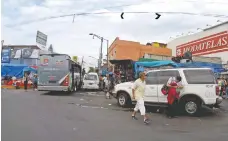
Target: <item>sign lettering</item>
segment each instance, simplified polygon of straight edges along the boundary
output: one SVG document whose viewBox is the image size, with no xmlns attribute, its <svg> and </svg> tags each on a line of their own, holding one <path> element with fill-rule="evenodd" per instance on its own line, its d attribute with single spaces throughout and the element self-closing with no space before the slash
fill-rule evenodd
<svg viewBox="0 0 228 141">
<path fill-rule="evenodd" d="M 213 51 L 215 51 L 219 49 L 228 49 L 228 32 L 223 32 L 207 37 L 194 41 L 181 45 L 177 46 L 176 52 L 177 56 L 181 56 L 182 55 L 186 52 L 188 51 L 192 52 L 193 55 L 200 55 L 202 53 L 209 53 Z"/>
</svg>

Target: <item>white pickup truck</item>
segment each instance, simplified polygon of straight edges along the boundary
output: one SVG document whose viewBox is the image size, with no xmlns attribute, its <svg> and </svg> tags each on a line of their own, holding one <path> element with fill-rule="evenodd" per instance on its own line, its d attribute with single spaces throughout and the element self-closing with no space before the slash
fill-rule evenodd
<svg viewBox="0 0 228 141">
<path fill-rule="evenodd" d="M 207 68 L 180 68 L 176 69 L 171 69 L 153 70 L 146 72 L 146 87 L 144 99 L 146 105 L 150 106 L 167 107 L 167 95 L 164 95 L 161 91 L 161 89 L 167 82 L 170 77 L 181 76 L 182 78 L 182 83 L 184 87 L 181 91 L 179 102 L 180 106 L 187 114 L 192 115 L 196 115 L 203 104 L 211 108 L 221 103 L 223 99 L 219 95 L 219 90 L 216 79 L 211 69 Z M 114 90 L 112 93 L 115 98 L 117 98 L 118 104 L 123 107 L 136 102 L 132 100 L 132 88 L 133 82 L 127 82 L 116 85 Z"/>
</svg>

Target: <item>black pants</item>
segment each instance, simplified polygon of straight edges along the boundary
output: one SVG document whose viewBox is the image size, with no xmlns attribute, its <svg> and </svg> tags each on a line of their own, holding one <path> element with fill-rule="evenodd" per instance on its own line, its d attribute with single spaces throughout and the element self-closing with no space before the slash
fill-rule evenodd
<svg viewBox="0 0 228 141">
<path fill-rule="evenodd" d="M 167 111 L 166 113 L 168 117 L 172 117 L 177 116 L 177 103 L 178 103 L 176 99 L 172 104 L 168 104 Z"/>
<path fill-rule="evenodd" d="M 24 81 L 24 89 L 27 90 L 28 81 Z"/>
</svg>

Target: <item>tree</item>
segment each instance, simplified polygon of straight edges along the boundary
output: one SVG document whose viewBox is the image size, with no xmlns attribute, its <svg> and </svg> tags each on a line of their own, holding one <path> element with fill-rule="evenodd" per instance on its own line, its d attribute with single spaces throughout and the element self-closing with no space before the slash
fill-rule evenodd
<svg viewBox="0 0 228 141">
<path fill-rule="evenodd" d="M 48 52 L 49 50 L 52 54 L 53 52 L 53 47 L 51 43 L 48 49 Z"/>
<path fill-rule="evenodd" d="M 89 69 L 88 73 L 93 72 L 95 72 L 95 68 L 93 67 L 89 67 Z"/>
</svg>

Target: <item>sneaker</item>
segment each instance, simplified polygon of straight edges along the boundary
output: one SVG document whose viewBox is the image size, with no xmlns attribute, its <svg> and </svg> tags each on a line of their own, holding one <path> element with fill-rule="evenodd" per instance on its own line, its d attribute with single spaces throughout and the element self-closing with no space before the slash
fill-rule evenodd
<svg viewBox="0 0 228 141">
<path fill-rule="evenodd" d="M 132 116 L 133 121 L 134 120 L 139 120 L 134 116 Z"/>
<path fill-rule="evenodd" d="M 144 119 L 144 123 L 147 124 L 151 123 L 150 122 L 150 120 L 148 119 Z"/>
</svg>

